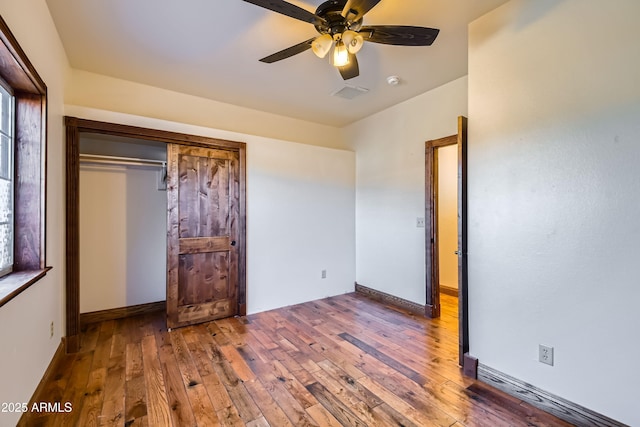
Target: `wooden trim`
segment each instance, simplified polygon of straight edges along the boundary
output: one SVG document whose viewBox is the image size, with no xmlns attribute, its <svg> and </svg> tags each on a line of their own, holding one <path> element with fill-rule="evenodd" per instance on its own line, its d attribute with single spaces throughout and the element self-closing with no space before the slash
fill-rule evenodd
<svg viewBox="0 0 640 427">
<path fill-rule="evenodd" d="M 14 250 L 14 271 L 37 270 L 44 268 L 44 239 L 43 220 L 44 208 L 43 187 L 46 175 L 46 171 L 43 167 L 44 144 L 42 138 L 42 117 L 43 99 L 41 95 L 22 93 L 15 96 L 15 180 L 14 219 L 15 223 Z"/>
<path fill-rule="evenodd" d="M 246 316 L 247 312 L 247 290 L 246 267 L 246 177 L 247 172 L 246 161 L 246 145 L 242 144 L 239 149 L 239 172 L 240 186 L 239 190 L 240 194 L 239 201 L 239 214 L 238 233 L 240 238 L 238 244 L 239 271 L 238 272 L 238 293 L 237 298 L 239 316 Z"/>
<path fill-rule="evenodd" d="M 470 378 L 477 379 L 478 377 L 478 359 L 472 356 L 467 353 L 463 354 L 463 365 L 462 363 L 463 371 L 463 375 L 464 375 Z"/>
<path fill-rule="evenodd" d="M 0 307 L 1 307 L 42 278 L 53 267 L 47 267 L 43 269 L 30 271 L 21 271 L 12 273 L 0 278 Z"/>
<path fill-rule="evenodd" d="M 467 253 L 468 249 L 467 236 L 467 214 L 468 210 L 467 193 L 467 118 L 459 115 L 458 120 L 458 133 L 457 137 L 458 157 L 458 250 L 460 251 L 458 267 L 459 289 L 458 293 L 459 343 L 459 362 L 464 365 L 464 355 L 469 352 L 468 289 L 468 258 Z"/>
<path fill-rule="evenodd" d="M 426 288 L 427 296 L 425 313 L 427 317 L 436 318 L 440 316 L 440 302 L 439 298 L 440 292 L 437 238 L 438 222 L 437 214 L 438 208 L 438 163 L 437 148 L 453 145 L 458 143 L 458 135 L 452 135 L 438 139 L 425 142 L 425 203 L 426 243 L 425 247 L 426 253 Z"/>
<path fill-rule="evenodd" d="M 45 372 L 30 399 L 28 405 L 28 409 L 32 408 L 34 403 L 44 397 L 42 395 L 47 384 L 51 381 L 54 381 L 52 377 L 63 360 L 66 355 L 64 340 L 62 338 Z M 26 420 L 30 411 L 24 411 L 17 424 L 18 426 L 27 425 Z"/>
<path fill-rule="evenodd" d="M 15 92 L 23 92 L 40 95 L 46 95 L 47 89 L 44 82 L 37 72 L 6 23 L 0 15 L 0 55 L 1 61 L 7 71 L 3 78 L 12 87 Z"/>
<path fill-rule="evenodd" d="M 457 145 L 458 151 L 458 249 L 461 253 L 458 260 L 458 266 L 459 288 L 457 293 L 459 308 L 459 364 L 464 365 L 464 354 L 469 351 L 468 313 L 467 246 L 467 191 L 466 187 L 467 175 L 467 118 L 460 116 L 458 120 L 458 134 L 425 142 L 425 229 L 426 299 L 425 314 L 429 317 L 440 317 L 440 294 L 437 235 L 438 163 L 437 148 L 453 145 Z"/>
<path fill-rule="evenodd" d="M 385 304 L 403 309 L 415 314 L 423 316 L 425 313 L 425 306 L 419 304 L 399 297 L 361 285 L 356 282 L 355 285 L 355 291 L 368 297 L 374 300 L 379 301 Z"/>
<path fill-rule="evenodd" d="M 439 287 L 441 295 L 442 294 L 444 294 L 458 298 L 458 289 L 440 285 Z"/>
<path fill-rule="evenodd" d="M 246 315 L 246 157 L 246 143 L 166 131 L 90 120 L 67 116 L 64 118 L 66 129 L 66 284 L 66 338 L 67 352 L 78 352 L 80 327 L 79 300 L 79 140 L 81 132 L 95 133 L 199 147 L 219 148 L 238 152 L 240 161 L 240 215 L 238 227 L 240 236 L 237 241 L 239 259 L 238 292 L 238 311 L 240 315 Z"/>
<path fill-rule="evenodd" d="M 459 135 L 456 134 L 445 137 L 434 140 L 428 141 L 434 148 L 437 148 L 444 147 L 457 144 L 458 140 L 458 136 Z"/>
<path fill-rule="evenodd" d="M 440 315 L 440 310 L 439 305 L 435 306 L 431 304 L 426 304 L 425 307 L 425 311 L 424 315 L 427 317 L 432 318 L 438 318 Z"/>
<path fill-rule="evenodd" d="M 91 323 L 102 322 L 102 321 L 119 319 L 144 314 L 153 313 L 166 310 L 166 300 L 148 303 L 103 310 L 84 313 L 79 314 L 80 323 L 81 327 Z"/>
<path fill-rule="evenodd" d="M 104 122 L 65 116 L 65 125 L 76 128 L 80 132 L 87 132 L 147 140 L 168 143 L 172 143 L 191 146 L 199 146 L 207 148 L 219 148 L 230 149 L 238 151 L 242 149 L 245 144 L 240 142 L 225 140 L 202 136 L 174 132 L 119 124 Z"/>
<path fill-rule="evenodd" d="M 515 378 L 482 364 L 478 364 L 478 380 L 498 389 L 510 395 L 526 402 L 530 404 L 570 423 L 581 426 L 624 427 L 629 427 L 624 424 L 565 399 L 540 389 L 532 385 Z"/>
<path fill-rule="evenodd" d="M 74 353 L 78 351 L 80 327 L 79 314 L 79 289 L 80 275 L 79 252 L 79 169 L 80 165 L 79 158 L 79 131 L 77 127 L 70 125 L 67 120 L 66 131 L 66 249 L 66 339 L 67 353 Z"/>
</svg>

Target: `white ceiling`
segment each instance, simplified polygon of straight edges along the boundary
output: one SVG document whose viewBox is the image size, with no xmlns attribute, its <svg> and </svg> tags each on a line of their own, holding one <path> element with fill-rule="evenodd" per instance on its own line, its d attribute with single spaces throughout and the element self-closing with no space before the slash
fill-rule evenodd
<svg viewBox="0 0 640 427">
<path fill-rule="evenodd" d="M 346 82 L 370 90 L 352 101 L 330 96 L 346 84 L 326 59 L 318 59 L 310 50 L 274 64 L 262 64 L 258 59 L 318 35 L 312 25 L 264 9 L 240 0 L 46 0 L 72 67 L 79 69 L 246 107 L 333 126 L 342 126 L 465 75 L 467 71 L 467 24 L 508 0 L 383 0 L 364 17 L 364 25 L 413 25 L 440 28 L 440 34 L 431 47 L 406 47 L 367 43 L 358 54 L 360 76 Z M 313 12 L 323 0 L 292 1 L 294 4 Z M 402 83 L 394 87 L 386 85 L 386 76 L 399 75 Z"/>
</svg>

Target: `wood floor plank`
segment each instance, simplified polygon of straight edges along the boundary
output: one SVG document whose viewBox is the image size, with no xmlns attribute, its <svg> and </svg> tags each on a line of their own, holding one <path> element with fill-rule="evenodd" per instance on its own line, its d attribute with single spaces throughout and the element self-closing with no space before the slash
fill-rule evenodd
<svg viewBox="0 0 640 427">
<path fill-rule="evenodd" d="M 195 384 L 195 385 L 187 387 L 187 394 L 196 424 L 199 426 L 207 426 L 216 427 L 221 425 L 206 388 L 205 384 Z"/>
<path fill-rule="evenodd" d="M 246 424 L 247 427 L 270 427 L 270 425 L 266 419 L 264 418 L 266 417 L 261 417 L 251 422 Z"/>
<path fill-rule="evenodd" d="M 126 357 L 125 368 L 125 422 L 134 425 L 143 424 L 142 419 L 146 420 L 147 411 L 145 382 L 141 342 L 131 342 L 126 345 L 125 350 Z"/>
<path fill-rule="evenodd" d="M 201 343 L 202 337 L 207 331 L 202 325 L 198 325 L 191 328 L 182 328 L 181 332 L 196 368 L 201 377 L 214 373 L 213 367 L 208 357 L 206 352 Z"/>
<path fill-rule="evenodd" d="M 145 387 L 147 394 L 147 415 L 149 424 L 153 426 L 168 426 L 172 425 L 170 410 L 165 388 L 165 380 L 161 366 L 157 350 L 156 339 L 154 335 L 146 335 L 141 341 L 144 371 Z"/>
<path fill-rule="evenodd" d="M 223 354 L 240 380 L 245 381 L 249 381 L 255 379 L 255 374 L 247 364 L 241 355 L 235 347 L 231 345 L 225 345 L 220 347 L 220 350 Z"/>
<path fill-rule="evenodd" d="M 102 367 L 94 370 L 90 373 L 85 393 L 82 409 L 79 416 L 77 425 L 87 426 L 90 427 L 99 425 L 99 415 L 100 415 L 103 403 L 103 391 L 106 380 L 106 368 Z"/>
<path fill-rule="evenodd" d="M 340 427 L 343 425 L 321 404 L 316 404 L 306 409 L 307 413 L 309 413 L 313 419 L 317 422 L 320 427 Z"/>
<path fill-rule="evenodd" d="M 341 401 L 321 384 L 316 382 L 307 386 L 307 388 L 316 398 L 343 426 L 356 427 L 365 427 L 368 425 L 355 414 Z"/>
<path fill-rule="evenodd" d="M 341 333 L 339 336 L 377 359 L 388 366 L 420 385 L 424 385 L 429 381 L 426 377 L 419 373 L 409 368 L 404 364 L 394 359 L 390 356 L 378 350 L 366 343 L 347 333 Z"/>
<path fill-rule="evenodd" d="M 91 323 L 83 327 L 83 331 L 80 338 L 80 351 L 83 352 L 90 351 L 94 350 L 97 342 L 100 330 L 101 324 L 99 323 Z"/>
<path fill-rule="evenodd" d="M 355 379 L 349 376 L 346 372 L 329 360 L 326 360 L 319 363 L 320 367 L 339 382 L 341 386 L 350 391 L 366 404 L 369 408 L 374 408 L 384 403 L 384 401 L 364 387 Z"/>
<path fill-rule="evenodd" d="M 104 388 L 104 400 L 99 424 L 102 426 L 118 426 L 122 424 L 125 416 L 125 362 L 123 357 L 117 357 L 118 363 L 109 367 L 106 372 L 106 380 Z"/>
<path fill-rule="evenodd" d="M 397 426 L 410 427 L 422 427 L 415 423 L 399 412 L 391 407 L 389 404 L 384 403 L 372 409 L 373 413 L 376 418 L 377 425 Z"/>
<path fill-rule="evenodd" d="M 248 391 L 262 412 L 266 421 L 271 425 L 281 427 L 296 427 L 291 421 L 265 388 L 263 384 L 259 380 L 255 379 L 244 384 Z"/>
<path fill-rule="evenodd" d="M 174 353 L 174 348 L 171 344 L 170 335 L 180 333 L 175 331 L 172 332 L 160 331 L 155 339 L 158 346 L 158 353 L 163 377 L 166 396 L 174 426 L 186 426 L 195 424 L 195 418 L 187 395 L 183 378 Z"/>
<path fill-rule="evenodd" d="M 80 353 L 76 356 L 72 369 L 69 374 L 69 380 L 66 387 L 65 392 L 61 400 L 63 402 L 71 402 L 74 410 L 55 416 L 51 416 L 50 424 L 55 427 L 60 426 L 64 427 L 69 426 L 76 425 L 77 419 L 81 412 L 84 399 L 84 395 L 89 377 L 91 365 L 93 358 L 93 350 Z M 48 395 L 41 398 L 37 398 L 36 401 L 49 401 Z"/>
<path fill-rule="evenodd" d="M 397 411 L 421 427 L 444 426 L 451 425 L 451 420 L 446 418 L 442 420 L 432 416 L 426 411 L 421 410 L 386 388 L 367 377 L 357 380 L 361 385 L 381 399 Z"/>
<path fill-rule="evenodd" d="M 78 425 L 174 427 L 193 426 L 209 427 L 392 426 L 416 427 L 445 426 L 467 427 L 476 426 L 569 426 L 553 416 L 481 383 L 464 377 L 457 363 L 457 299 L 443 295 L 441 319 L 429 319 L 377 302 L 358 294 L 350 293 L 243 317 L 223 319 L 167 332 L 164 313 L 154 313 L 84 325 L 78 354 L 64 357 L 34 400 L 46 402 L 71 402 L 73 409 L 70 413 L 29 414 L 21 419 L 20 426 L 74 426 Z"/>
<path fill-rule="evenodd" d="M 287 389 L 279 379 L 265 382 L 264 383 L 265 388 L 272 397 L 278 404 L 283 411 L 294 426 L 317 426 L 317 424 L 309 414 L 305 410 L 305 409 Z"/>
<path fill-rule="evenodd" d="M 198 356 L 200 355 L 197 351 L 192 354 L 182 332 L 185 331 L 172 331 L 169 335 L 171 345 L 179 370 L 182 375 L 183 382 L 193 415 L 196 424 L 204 426 L 217 426 L 221 425 L 206 387 L 194 360 L 194 355 Z M 210 372 L 207 368 L 205 372 Z"/>
<path fill-rule="evenodd" d="M 321 370 L 312 374 L 317 378 L 317 382 L 309 386 L 313 386 L 319 384 L 327 390 L 331 395 L 333 399 L 333 405 L 339 402 L 351 411 L 361 421 L 368 425 L 376 425 L 375 417 L 372 412 L 372 407 L 359 398 L 362 397 L 342 386 L 339 381 L 334 378 L 326 371 Z"/>
</svg>

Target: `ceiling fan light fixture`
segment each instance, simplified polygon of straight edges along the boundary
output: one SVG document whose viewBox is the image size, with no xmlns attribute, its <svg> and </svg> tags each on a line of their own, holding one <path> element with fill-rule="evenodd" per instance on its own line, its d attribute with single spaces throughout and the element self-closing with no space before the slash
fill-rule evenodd
<svg viewBox="0 0 640 427">
<path fill-rule="evenodd" d="M 349 53 L 345 44 L 342 40 L 336 42 L 332 58 L 332 65 L 336 67 L 343 67 L 349 63 Z"/>
<path fill-rule="evenodd" d="M 323 34 L 312 41 L 311 45 L 313 53 L 320 58 L 324 58 L 330 50 L 333 44 L 333 38 L 328 34 Z"/>
<path fill-rule="evenodd" d="M 346 30 L 342 35 L 342 39 L 347 47 L 348 53 L 354 54 L 358 52 L 362 47 L 364 43 L 364 39 L 363 36 L 356 32 L 351 30 Z"/>
</svg>

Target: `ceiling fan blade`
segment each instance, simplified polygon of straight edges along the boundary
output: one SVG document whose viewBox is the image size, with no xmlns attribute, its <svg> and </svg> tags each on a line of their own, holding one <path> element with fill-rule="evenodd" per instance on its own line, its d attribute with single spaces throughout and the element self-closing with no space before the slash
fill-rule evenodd
<svg viewBox="0 0 640 427">
<path fill-rule="evenodd" d="M 346 80 L 359 76 L 359 68 L 357 59 L 355 55 L 350 53 L 349 56 L 349 61 L 347 65 L 341 67 L 337 67 L 343 79 Z"/>
<path fill-rule="evenodd" d="M 303 52 L 311 48 L 311 44 L 315 38 L 315 37 L 285 49 L 261 59 L 259 61 L 266 63 L 271 63 L 279 61 L 290 57 Z"/>
<path fill-rule="evenodd" d="M 315 25 L 327 23 L 324 19 L 304 9 L 282 0 L 243 0 L 245 1 L 272 11 L 297 19 L 302 21 L 311 23 Z"/>
<path fill-rule="evenodd" d="M 416 46 L 430 46 L 434 41 L 439 33 L 439 29 L 411 26 L 395 26 L 381 25 L 379 26 L 364 26 L 359 31 L 366 41 L 377 43 L 393 45 Z"/>
<path fill-rule="evenodd" d="M 341 15 L 349 21 L 354 22 L 360 19 L 365 14 L 380 2 L 380 0 L 348 0 L 344 7 Z"/>
</svg>

